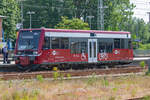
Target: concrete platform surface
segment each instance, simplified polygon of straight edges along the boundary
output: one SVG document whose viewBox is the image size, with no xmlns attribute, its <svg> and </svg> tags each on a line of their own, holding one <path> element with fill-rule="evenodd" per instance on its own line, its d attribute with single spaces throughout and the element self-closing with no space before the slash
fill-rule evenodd
<svg viewBox="0 0 150 100">
<path fill-rule="evenodd" d="M 135 57 L 132 59 L 136 61 L 145 60 L 149 60 L 150 58 L 150 57 Z"/>
<path fill-rule="evenodd" d="M 9 62 L 11 63 L 7 64 L 8 63 L 4 64 L 1 60 L 0 65 L 7 65 L 15 64 L 15 61 L 11 61 Z"/>
<path fill-rule="evenodd" d="M 3 63 L 3 59 L 4 58 L 0 57 L 0 66 L 5 65 L 6 66 L 10 65 L 14 65 L 15 64 L 15 60 L 14 62 L 12 58 L 8 58 L 8 59 L 10 62 L 8 65 L 7 63 L 5 64 Z"/>
</svg>

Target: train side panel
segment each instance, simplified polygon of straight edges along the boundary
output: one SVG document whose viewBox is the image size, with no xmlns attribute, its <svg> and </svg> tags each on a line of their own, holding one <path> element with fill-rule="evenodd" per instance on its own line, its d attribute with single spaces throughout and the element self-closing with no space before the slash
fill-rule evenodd
<svg viewBox="0 0 150 100">
<path fill-rule="evenodd" d="M 38 62 L 45 64 L 48 63 L 46 64 L 51 63 L 57 63 L 55 64 L 62 63 L 69 63 L 84 62 L 88 62 L 88 54 L 84 53 L 86 54 L 81 53 L 83 54 L 72 54 L 70 53 L 70 49 L 51 49 L 47 50 L 43 50 L 43 51 L 42 55 L 38 57 Z"/>
</svg>

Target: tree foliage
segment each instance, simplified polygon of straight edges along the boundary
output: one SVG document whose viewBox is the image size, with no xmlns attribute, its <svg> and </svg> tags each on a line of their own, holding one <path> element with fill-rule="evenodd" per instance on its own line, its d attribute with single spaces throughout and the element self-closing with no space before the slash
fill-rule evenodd
<svg viewBox="0 0 150 100">
<path fill-rule="evenodd" d="M 134 18 L 132 18 L 129 23 L 128 32 L 129 30 L 132 34 L 132 37 L 134 40 L 137 39 L 141 41 L 142 43 L 146 43 L 150 42 L 150 30 L 149 29 L 150 25 L 148 22 L 147 24 L 143 21 L 145 20 Z"/>
<path fill-rule="evenodd" d="M 92 24 L 91 22 L 92 29 L 97 29 L 97 21 L 98 15 L 97 17 L 98 5 L 98 0 L 28 0 L 24 1 L 24 12 L 25 18 L 24 25 L 25 23 L 25 28 L 28 28 L 29 26 L 29 15 L 25 14 L 29 11 L 34 11 L 35 13 L 35 15 L 33 15 L 33 21 L 32 21 L 34 29 L 35 28 L 44 27 L 48 27 L 52 28 L 61 21 L 61 16 L 66 16 L 70 19 L 75 18 L 79 18 L 80 20 L 81 16 L 84 20 L 86 22 L 90 23 L 90 18 L 89 20 L 88 16 L 93 16 L 95 17 L 91 19 Z M 108 7 L 104 9 L 104 14 L 105 30 L 124 30 L 127 22 L 129 21 L 129 19 L 133 13 L 132 10 L 134 6 L 135 5 L 130 4 L 129 0 L 104 0 L 104 6 Z"/>
<path fill-rule="evenodd" d="M 15 39 L 16 35 L 16 24 L 18 21 L 20 17 L 18 16 L 20 16 L 20 12 L 17 1 L 15 0 L 0 0 L 0 15 L 6 16 L 5 20 L 4 18 L 3 21 L 3 27 L 5 34 L 5 39 Z"/>
<path fill-rule="evenodd" d="M 40 28 L 42 27 L 51 28 L 82 29 L 89 29 L 88 22 L 90 25 L 90 20 L 91 22 L 91 29 L 97 30 L 98 14 L 97 15 L 98 7 L 98 0 L 24 0 L 26 1 L 22 1 L 23 5 L 24 23 L 24 28 L 29 28 L 29 24 L 30 18 L 27 12 L 32 11 L 36 12 L 32 16 L 32 28 Z M 132 17 L 133 13 L 132 9 L 135 7 L 132 3 L 131 5 L 129 0 L 103 0 L 104 4 L 104 22 L 105 30 L 120 31 L 128 31 L 132 33 L 132 34 L 133 41 L 134 40 L 138 39 L 142 41 L 142 43 L 146 43 L 150 42 L 150 24 L 146 24 L 143 20 L 134 18 Z M 17 1 L 15 0 L 0 0 L 0 15 L 8 16 L 6 17 L 8 18 L 4 19 L 3 25 L 4 29 L 7 34 L 6 37 L 9 38 L 14 38 L 15 36 L 16 23 L 19 22 L 20 18 L 19 16 L 20 14 Z M 94 16 L 91 20 L 88 16 Z M 79 19 L 83 18 L 84 22 L 83 22 Z M 62 17 L 62 16 L 66 16 L 67 17 Z"/>
<path fill-rule="evenodd" d="M 132 11 L 134 7 L 134 5 L 132 4 L 130 4 L 130 0 L 107 0 L 103 3 L 108 7 L 106 8 L 104 14 L 105 12 L 105 30 L 114 30 L 116 31 L 123 30 L 127 31 L 126 27 L 131 18 L 133 14 L 133 11 Z"/>
<path fill-rule="evenodd" d="M 88 23 L 86 23 L 81 20 L 77 18 L 74 18 L 71 20 L 66 17 L 62 17 L 62 21 L 55 26 L 55 28 L 60 29 L 76 29 L 89 30 L 90 29 Z"/>
<path fill-rule="evenodd" d="M 24 10 L 24 28 L 29 28 L 29 24 L 30 18 L 28 14 L 26 13 L 30 11 L 32 11 L 36 13 L 32 15 L 32 28 L 39 28 L 41 27 L 54 28 L 55 25 L 58 24 L 61 19 L 61 17 L 63 14 L 62 9 L 64 8 L 62 3 L 61 0 L 57 1 L 59 0 L 54 1 L 56 0 L 27 0 L 23 2 Z"/>
</svg>

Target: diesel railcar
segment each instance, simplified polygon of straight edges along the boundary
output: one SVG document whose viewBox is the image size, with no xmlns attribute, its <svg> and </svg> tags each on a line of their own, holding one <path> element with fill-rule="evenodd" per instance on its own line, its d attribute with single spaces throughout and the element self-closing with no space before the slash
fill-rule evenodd
<svg viewBox="0 0 150 100">
<path fill-rule="evenodd" d="M 133 58 L 133 51 L 131 43 L 131 36 L 130 32 L 114 31 L 108 31 L 86 30 L 79 30 L 57 29 L 50 29 L 43 28 L 39 29 L 24 29 L 20 30 L 17 38 L 15 50 L 15 62 L 18 67 L 18 68 L 25 69 L 32 68 L 36 68 L 40 66 L 47 66 L 51 67 L 54 65 L 61 65 L 66 64 L 70 65 L 75 64 L 99 64 L 97 65 L 106 64 L 119 64 L 128 63 L 132 62 Z"/>
</svg>

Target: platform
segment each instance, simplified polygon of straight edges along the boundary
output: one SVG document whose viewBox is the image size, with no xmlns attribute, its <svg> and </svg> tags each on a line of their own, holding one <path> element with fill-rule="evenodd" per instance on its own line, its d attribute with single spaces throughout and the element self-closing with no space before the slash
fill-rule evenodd
<svg viewBox="0 0 150 100">
<path fill-rule="evenodd" d="M 1 56 L 0 58 L 0 67 L 10 66 L 14 66 L 15 65 L 15 61 L 12 60 L 12 58 L 7 59 L 11 62 L 7 64 L 8 63 L 4 64 L 3 62 L 3 58 Z"/>
<path fill-rule="evenodd" d="M 6 65 L 15 64 L 15 61 L 10 61 L 10 63 L 8 64 L 3 64 L 3 61 L 0 61 L 0 65 L 3 65 L 1 64 Z"/>
<path fill-rule="evenodd" d="M 150 59 L 150 57 L 134 57 L 133 60 L 135 61 L 148 60 Z"/>
</svg>

